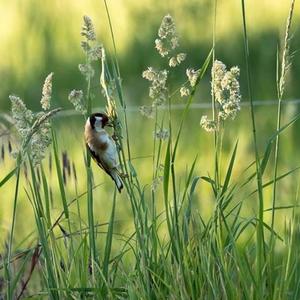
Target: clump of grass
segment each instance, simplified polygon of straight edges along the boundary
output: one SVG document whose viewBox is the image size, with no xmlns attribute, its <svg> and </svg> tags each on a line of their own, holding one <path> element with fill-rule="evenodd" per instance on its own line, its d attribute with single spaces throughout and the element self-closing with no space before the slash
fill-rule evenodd
<svg viewBox="0 0 300 300">
<path fill-rule="evenodd" d="M 154 46 L 162 58 L 165 68 L 149 67 L 141 75 L 150 82 L 149 93 L 151 103 L 140 108 L 143 115 L 153 118 L 152 181 L 143 183 L 131 155 L 131 143 L 135 142 L 129 131 L 126 102 L 123 96 L 121 76 L 118 63 L 116 46 L 107 5 L 105 1 L 114 49 L 113 56 L 106 52 L 105 47 L 98 42 L 92 20 L 86 15 L 83 20 L 81 44 L 86 61 L 78 66 L 86 83 L 86 90 L 71 90 L 69 100 L 82 115 L 82 124 L 91 113 L 96 103 L 90 89 L 96 81 L 102 92 L 107 114 L 113 127 L 113 135 L 117 145 L 120 164 L 124 178 L 123 200 L 129 203 L 134 227 L 129 236 L 117 233 L 115 224 L 119 197 L 115 189 L 111 194 L 111 211 L 106 223 L 94 223 L 94 184 L 91 158 L 88 150 L 84 156 L 86 184 L 82 193 L 78 191 L 78 177 L 77 166 L 68 155 L 60 150 L 55 131 L 51 126 L 51 118 L 59 109 L 50 109 L 52 73 L 47 77 L 42 92 L 42 112 L 34 115 L 17 96 L 12 97 L 14 118 L 22 140 L 16 163 L 16 168 L 0 181 L 0 187 L 16 174 L 16 182 L 12 223 L 5 260 L 0 267 L 5 269 L 6 295 L 8 299 L 24 297 L 37 273 L 41 281 L 31 286 L 31 296 L 45 296 L 51 299 L 93 298 L 98 299 L 259 299 L 299 297 L 299 276 L 298 271 L 299 259 L 297 255 L 299 244 L 296 238 L 299 222 L 294 205 L 288 206 L 294 211 L 284 233 L 276 232 L 274 226 L 265 222 L 264 189 L 272 184 L 276 192 L 276 182 L 291 174 L 293 170 L 278 176 L 276 172 L 272 181 L 263 181 L 273 146 L 278 143 L 278 137 L 300 117 L 296 116 L 284 126 L 278 125 L 274 135 L 270 137 L 262 156 L 258 151 L 256 126 L 252 98 L 245 6 L 242 0 L 243 25 L 245 40 L 245 51 L 254 141 L 254 160 L 244 172 L 243 176 L 233 177 L 238 149 L 238 141 L 234 144 L 231 155 L 224 170 L 221 163 L 224 122 L 235 118 L 240 108 L 239 70 L 236 66 L 228 70 L 223 63 L 215 59 L 215 41 L 202 66 L 195 68 L 188 67 L 182 84 L 174 89 L 171 83 L 172 72 L 180 64 L 184 64 L 187 55 L 179 50 L 179 42 L 174 18 L 168 14 L 162 20 Z M 197 157 L 184 157 L 187 162 L 187 171 L 184 176 L 177 171 L 178 149 L 187 146 L 181 144 L 183 129 L 188 123 L 189 110 L 199 84 L 212 64 L 212 119 L 203 116 L 199 124 L 205 129 L 213 132 L 212 139 L 215 161 L 211 162 L 215 170 L 214 175 L 201 176 L 196 173 Z M 20 169 L 25 170 L 25 162 L 28 167 L 24 189 L 34 214 L 36 226 L 36 235 L 24 239 L 30 245 L 24 250 L 13 245 L 13 241 L 20 182 Z M 199 182 L 209 184 L 214 202 L 214 209 L 208 218 L 204 218 L 201 211 L 196 210 L 195 196 Z M 258 207 L 257 214 L 244 216 L 242 212 L 245 200 L 242 192 L 251 186 L 256 177 L 257 186 L 251 194 L 257 197 Z M 62 211 L 57 215 L 53 206 L 52 184 L 47 178 L 46 165 L 57 181 L 59 196 L 56 203 Z M 184 97 L 185 107 L 178 124 L 173 116 L 172 105 L 175 97 Z M 52 152 L 48 162 L 43 161 L 46 149 L 52 141 Z M 97 62 L 101 64 L 100 79 L 96 78 L 94 69 Z M 82 214 L 81 197 L 87 202 L 87 215 Z M 285 250 L 278 256 L 275 241 Z M 267 235 L 272 238 L 271 248 L 267 249 Z M 76 203 L 76 212 L 69 210 Z M 273 203 L 272 214 L 278 208 Z M 294 2 L 288 19 L 291 20 Z M 158 202 L 164 202 L 162 211 Z M 112 250 L 115 242 L 118 250 Z M 66 189 L 71 186 L 71 194 Z"/>
</svg>

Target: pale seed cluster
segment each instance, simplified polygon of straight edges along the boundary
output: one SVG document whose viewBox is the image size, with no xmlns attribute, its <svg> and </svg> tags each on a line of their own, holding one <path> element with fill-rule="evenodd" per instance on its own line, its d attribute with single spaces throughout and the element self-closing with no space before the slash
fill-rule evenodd
<svg viewBox="0 0 300 300">
<path fill-rule="evenodd" d="M 91 64 L 92 61 L 96 61 L 102 58 L 102 46 L 95 43 L 96 39 L 96 35 L 95 31 L 94 26 L 90 17 L 84 15 L 83 20 L 83 24 L 81 34 L 86 39 L 83 41 L 81 41 L 81 46 L 84 51 L 86 54 L 87 58 L 87 62 L 84 64 L 79 64 L 78 69 L 79 67 L 79 70 L 86 79 L 87 81 L 89 80 L 94 76 L 95 72 Z"/>
<path fill-rule="evenodd" d="M 186 58 L 186 54 L 184 53 L 180 53 L 175 56 L 170 58 L 169 62 L 169 66 L 171 67 L 175 67 L 181 64 L 181 62 L 183 62 Z"/>
<path fill-rule="evenodd" d="M 168 95 L 168 90 L 166 86 L 168 71 L 166 70 L 158 71 L 151 67 L 150 67 L 145 71 L 144 71 L 142 75 L 143 77 L 151 82 L 151 85 L 149 89 L 149 95 L 152 100 L 153 98 L 153 105 L 156 106 L 160 106 L 164 104 L 167 99 Z"/>
<path fill-rule="evenodd" d="M 186 74 L 187 76 L 191 87 L 195 87 L 195 86 L 197 82 L 197 80 L 199 76 L 199 71 L 197 70 L 196 72 L 194 69 L 190 68 L 186 70 Z"/>
<path fill-rule="evenodd" d="M 180 93 L 181 97 L 186 97 L 190 95 L 190 91 L 187 87 L 183 86 L 180 88 Z"/>
<path fill-rule="evenodd" d="M 12 116 L 15 122 L 16 128 L 22 139 L 22 146 L 25 147 L 28 145 L 30 157 L 31 157 L 33 165 L 36 166 L 40 164 L 42 160 L 45 156 L 46 151 L 48 147 L 51 143 L 51 125 L 49 120 L 53 115 L 59 111 L 59 109 L 54 109 L 50 111 L 42 111 L 34 115 L 32 111 L 28 109 L 22 99 L 16 96 L 12 95 L 9 97 L 11 102 L 12 108 Z M 42 92 L 41 107 L 42 105 L 43 110 L 50 110 L 50 105 L 52 93 L 52 79 L 53 73 L 50 73 L 45 80 Z M 26 149 L 21 149 L 23 155 L 23 151 Z"/>
<path fill-rule="evenodd" d="M 52 81 L 53 73 L 50 73 L 46 78 L 43 86 L 42 93 L 42 98 L 40 102 L 43 109 L 44 110 L 48 110 L 50 109 L 50 105 L 52 93 Z"/>
<path fill-rule="evenodd" d="M 199 70 L 195 70 L 192 68 L 188 68 L 186 71 L 186 76 L 187 76 L 190 87 L 193 88 L 196 86 L 198 79 L 200 73 Z M 181 97 L 188 97 L 191 93 L 190 89 L 184 85 L 180 88 L 180 93 Z"/>
<path fill-rule="evenodd" d="M 241 98 L 239 82 L 238 80 L 240 73 L 239 67 L 233 67 L 227 72 L 226 67 L 221 61 L 216 60 L 213 65 L 212 70 L 212 94 L 214 94 L 216 102 L 218 102 L 220 106 L 219 116 L 222 120 L 226 120 L 228 118 L 234 119 L 237 113 L 240 109 L 240 102 Z"/>
<path fill-rule="evenodd" d="M 169 130 L 163 128 L 158 130 L 154 133 L 155 138 L 158 139 L 163 140 L 163 141 L 168 139 L 170 135 Z"/>
<path fill-rule="evenodd" d="M 154 191 L 156 191 L 160 184 L 163 180 L 164 166 L 165 165 L 160 164 L 158 167 L 156 176 L 152 183 L 151 188 Z"/>
<path fill-rule="evenodd" d="M 81 35 L 85 37 L 87 41 L 94 41 L 96 40 L 96 36 L 94 28 L 92 21 L 90 17 L 85 15 L 83 18 L 84 23 L 82 27 Z"/>
<path fill-rule="evenodd" d="M 13 95 L 9 96 L 11 102 L 11 106 L 12 116 L 15 122 L 15 126 L 18 132 L 23 139 L 27 137 L 27 136 L 30 131 L 31 127 L 33 124 L 34 116 L 31 110 L 27 109 L 27 108 L 22 99 L 17 96 Z"/>
<path fill-rule="evenodd" d="M 140 106 L 139 109 L 140 112 L 142 116 L 144 116 L 148 118 L 154 118 L 154 107 L 152 106 L 148 106 L 142 105 L 144 106 Z"/>
<path fill-rule="evenodd" d="M 215 121 L 211 120 L 208 119 L 208 116 L 204 115 L 204 117 L 203 115 L 200 121 L 200 125 L 204 130 L 208 132 L 212 132 L 216 130 L 217 129 L 217 125 Z"/>
<path fill-rule="evenodd" d="M 155 47 L 158 51 L 161 56 L 163 57 L 168 56 L 171 51 L 178 47 L 179 44 L 177 35 L 176 28 L 173 18 L 168 14 L 163 18 L 162 22 L 158 31 L 158 37 L 160 37 L 155 40 Z"/>
<path fill-rule="evenodd" d="M 240 109 L 240 104 L 241 98 L 239 81 L 238 80 L 240 73 L 239 67 L 232 67 L 228 72 L 225 64 L 220 61 L 216 60 L 213 64 L 211 73 L 212 79 L 211 88 L 212 86 L 211 92 L 214 97 L 217 104 L 218 104 L 217 109 L 218 109 L 217 120 L 209 120 L 207 116 L 202 116 L 200 123 L 201 127 L 210 132 L 217 130 L 218 124 L 220 121 L 224 121 L 228 118 L 234 119 L 237 113 Z"/>
<path fill-rule="evenodd" d="M 68 99 L 73 105 L 76 111 L 77 111 L 84 115 L 87 113 L 85 106 L 83 94 L 82 90 L 77 90 L 73 89 L 69 94 Z"/>
</svg>

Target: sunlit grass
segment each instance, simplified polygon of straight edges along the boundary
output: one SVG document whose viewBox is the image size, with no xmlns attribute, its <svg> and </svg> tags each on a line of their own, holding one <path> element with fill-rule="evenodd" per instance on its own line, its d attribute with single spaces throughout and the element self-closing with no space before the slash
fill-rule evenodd
<svg viewBox="0 0 300 300">
<path fill-rule="evenodd" d="M 299 229 L 297 157 L 287 162 L 293 149 L 281 154 L 278 147 L 274 147 L 280 136 L 281 143 L 291 144 L 291 129 L 300 116 L 280 106 L 279 118 L 283 122 L 276 125 L 276 107 L 254 110 L 252 101 L 250 107 L 242 107 L 235 120 L 222 120 L 217 113 L 222 108 L 216 104 L 214 121 L 219 122 L 215 134 L 206 132 L 199 127 L 201 115 L 211 115 L 211 111 L 190 110 L 190 106 L 201 81 L 207 84 L 211 80 L 209 71 L 218 46 L 218 42 L 197 67 L 198 78 L 189 85 L 190 96 L 180 100 L 173 92 L 174 86 L 164 79 L 151 85 L 160 96 L 151 96 L 154 119 L 148 119 L 134 112 L 127 111 L 116 49 L 104 59 L 102 48 L 101 86 L 104 91 L 103 102 L 111 119 L 119 151 L 120 168 L 124 174 L 124 190 L 119 196 L 112 182 L 92 161 L 83 141 L 83 127 L 87 117 L 99 103 L 95 101 L 93 85 L 99 86 L 98 79 L 94 80 L 91 72 L 84 72 L 85 86 L 84 90 L 86 109 L 81 116 L 62 116 L 51 120 L 52 145 L 40 166 L 35 166 L 33 152 L 28 140 L 32 135 L 25 135 L 16 162 L 8 155 L 4 161 L 0 179 L 1 192 L 7 198 L 1 211 L 4 225 L 1 246 L 0 276 L 4 279 L 3 293 L 9 299 L 28 296 L 55 299 L 87 298 L 104 299 L 278 299 L 299 297 L 298 244 L 297 235 Z M 247 32 L 247 12 L 242 0 L 246 69 L 249 94 L 242 97 L 253 101 L 250 56 Z M 84 61 L 87 67 L 94 67 L 89 48 L 94 46 L 94 39 L 87 34 L 93 27 L 85 31 Z M 170 135 L 164 140 L 156 139 L 154 133 L 162 126 Z M 172 110 L 173 101 L 182 101 L 186 107 L 182 110 Z M 111 28 L 113 44 L 118 43 Z M 167 50 L 157 46 L 162 54 Z M 86 28 L 90 20 L 85 17 Z M 160 104 L 165 104 L 163 111 Z"/>
</svg>

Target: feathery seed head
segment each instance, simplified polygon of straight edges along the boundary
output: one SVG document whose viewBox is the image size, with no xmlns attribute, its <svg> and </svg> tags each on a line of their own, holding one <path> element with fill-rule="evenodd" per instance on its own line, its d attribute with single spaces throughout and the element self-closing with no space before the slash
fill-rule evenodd
<svg viewBox="0 0 300 300">
<path fill-rule="evenodd" d="M 93 47 L 89 47 L 91 48 L 87 51 L 89 59 L 92 61 L 96 61 L 102 59 L 102 51 L 103 53 L 102 48 L 104 48 L 100 45 L 96 45 Z"/>
<path fill-rule="evenodd" d="M 153 118 L 154 116 L 154 111 L 153 106 L 141 106 L 139 109 L 140 113 L 144 116 L 148 118 Z"/>
<path fill-rule="evenodd" d="M 84 77 L 85 77 L 87 81 L 88 80 L 94 76 L 95 72 L 91 65 L 89 64 L 79 64 L 78 66 L 79 70 Z"/>
<path fill-rule="evenodd" d="M 186 97 L 190 95 L 190 90 L 186 87 L 184 86 L 180 88 L 180 93 L 181 97 Z"/>
<path fill-rule="evenodd" d="M 158 31 L 158 36 L 160 37 L 155 40 L 155 47 L 158 51 L 161 56 L 164 57 L 166 56 L 179 45 L 178 38 L 176 30 L 176 27 L 173 18 L 168 14 L 163 18 L 162 22 Z"/>
<path fill-rule="evenodd" d="M 216 130 L 217 128 L 216 122 L 212 120 L 209 120 L 207 116 L 205 115 L 203 116 L 202 117 L 200 121 L 200 126 L 205 130 L 208 132 L 212 132 Z"/>
<path fill-rule="evenodd" d="M 151 82 L 151 85 L 149 89 L 149 94 L 150 98 L 154 100 L 152 105 L 158 106 L 163 105 L 166 100 L 168 96 L 168 90 L 166 86 L 166 85 L 168 74 L 167 70 L 158 71 L 151 67 L 148 68 L 148 69 L 144 71 L 142 75 L 143 77 Z"/>
<path fill-rule="evenodd" d="M 171 57 L 169 61 L 169 66 L 172 67 L 176 67 L 178 64 L 176 57 Z"/>
<path fill-rule="evenodd" d="M 240 99 L 241 101 L 240 87 L 238 79 L 240 74 L 240 69 L 236 66 L 232 67 L 228 72 L 225 65 L 220 61 L 216 60 L 213 64 L 212 71 L 212 93 L 215 97 L 215 101 L 219 103 L 220 109 L 218 116 L 220 119 L 224 120 L 229 117 L 234 119 L 237 113 L 240 109 Z"/>
<path fill-rule="evenodd" d="M 45 110 L 49 110 L 51 104 L 50 104 L 52 93 L 52 81 L 53 73 L 50 73 L 46 78 L 43 87 L 42 92 L 41 105 L 44 111 Z"/>
<path fill-rule="evenodd" d="M 82 27 L 81 35 L 85 37 L 89 41 L 94 41 L 96 40 L 96 36 L 94 28 L 92 21 L 90 17 L 85 15 L 83 18 L 84 23 Z"/>
<path fill-rule="evenodd" d="M 163 128 L 158 130 L 154 133 L 155 138 L 158 139 L 163 140 L 163 141 L 168 139 L 170 135 L 169 130 Z"/>
<path fill-rule="evenodd" d="M 179 53 L 179 55 L 178 53 L 176 57 L 178 64 L 179 64 L 185 60 L 187 55 L 185 54 L 187 53 Z"/>
<path fill-rule="evenodd" d="M 73 105 L 76 111 L 77 111 L 84 115 L 87 113 L 84 103 L 83 97 L 83 93 L 82 90 L 75 90 L 75 89 L 71 91 L 68 97 L 68 99 Z"/>
<path fill-rule="evenodd" d="M 34 118 L 32 111 L 28 109 L 22 99 L 16 96 L 12 95 L 9 96 L 9 97 L 11 101 L 12 109 L 12 114 L 13 118 L 15 121 L 15 125 L 18 132 L 22 138 L 25 138 L 28 134 L 32 125 Z"/>
<path fill-rule="evenodd" d="M 198 69 L 196 72 L 194 69 L 190 68 L 186 70 L 186 74 L 190 83 L 191 87 L 194 87 L 196 85 L 198 77 L 199 77 L 199 73 Z"/>
</svg>

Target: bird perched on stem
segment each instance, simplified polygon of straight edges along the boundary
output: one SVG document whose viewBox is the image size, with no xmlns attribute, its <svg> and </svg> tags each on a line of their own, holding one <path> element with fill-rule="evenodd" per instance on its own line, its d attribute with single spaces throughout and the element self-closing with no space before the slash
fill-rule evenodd
<svg viewBox="0 0 300 300">
<path fill-rule="evenodd" d="M 114 181 L 119 192 L 121 192 L 123 185 L 120 172 L 118 171 L 118 167 L 117 148 L 115 142 L 103 127 L 108 126 L 109 119 L 107 115 L 103 113 L 96 113 L 91 115 L 87 120 L 85 126 L 85 138 L 86 144 L 90 152 L 92 157 L 96 162 Z"/>
</svg>

